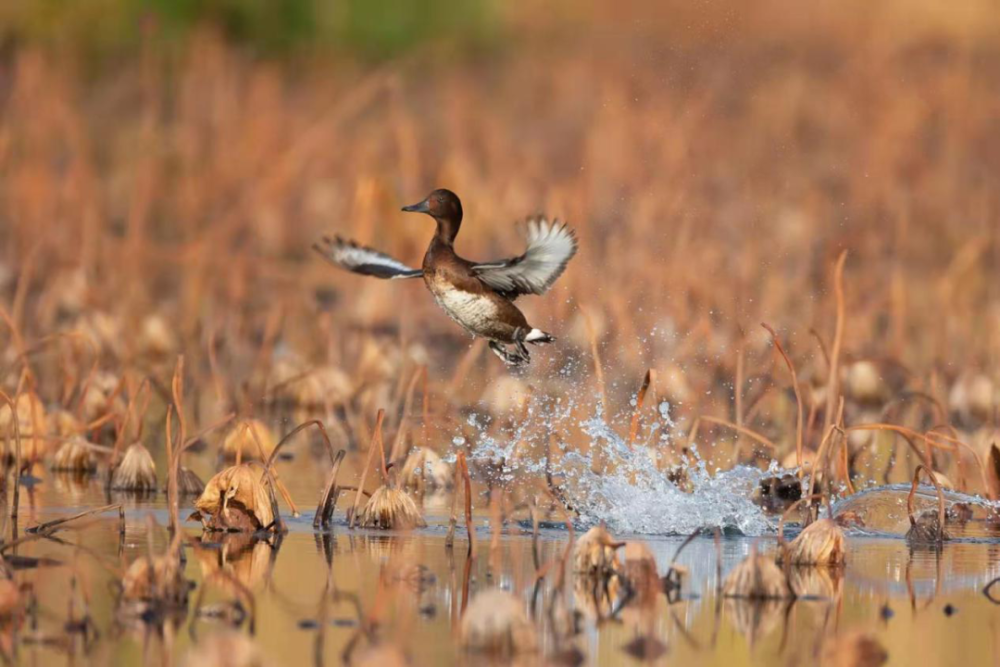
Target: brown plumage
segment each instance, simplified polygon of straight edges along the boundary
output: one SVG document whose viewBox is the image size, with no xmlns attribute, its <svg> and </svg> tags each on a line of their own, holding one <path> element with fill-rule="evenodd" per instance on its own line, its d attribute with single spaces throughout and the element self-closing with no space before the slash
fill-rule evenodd
<svg viewBox="0 0 1000 667">
<path fill-rule="evenodd" d="M 523 365 L 531 359 L 525 343 L 540 344 L 553 342 L 552 336 L 529 325 L 524 315 L 512 302 L 519 296 L 526 294 L 544 294 L 562 273 L 578 247 L 574 232 L 567 225 L 538 218 L 527 221 L 528 248 L 521 256 L 490 263 L 475 263 L 461 257 L 454 251 L 454 242 L 462 224 L 463 212 L 459 198 L 449 190 L 437 189 L 417 204 L 405 207 L 402 211 L 428 214 L 437 222 L 436 232 L 427 250 L 420 270 L 412 268 L 382 253 L 338 237 L 325 237 L 313 247 L 332 264 L 356 273 L 385 279 L 422 278 L 438 304 L 451 318 L 473 336 L 487 339 L 493 352 L 509 365 Z"/>
</svg>

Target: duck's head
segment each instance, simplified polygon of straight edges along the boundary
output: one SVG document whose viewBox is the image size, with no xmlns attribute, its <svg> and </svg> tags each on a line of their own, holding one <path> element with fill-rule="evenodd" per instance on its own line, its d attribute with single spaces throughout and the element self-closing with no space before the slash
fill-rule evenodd
<svg viewBox="0 0 1000 667">
<path fill-rule="evenodd" d="M 449 242 L 453 241 L 461 224 L 463 216 L 462 206 L 458 196 L 448 189 L 435 189 L 426 198 L 419 203 L 403 207 L 401 211 L 408 212 L 426 213 L 436 220 L 438 224 L 438 235 Z"/>
</svg>

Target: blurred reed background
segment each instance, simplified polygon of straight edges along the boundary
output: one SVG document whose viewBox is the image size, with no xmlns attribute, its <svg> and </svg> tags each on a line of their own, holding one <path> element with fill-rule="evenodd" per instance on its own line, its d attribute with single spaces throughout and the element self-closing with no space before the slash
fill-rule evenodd
<svg viewBox="0 0 1000 667">
<path fill-rule="evenodd" d="M 625 414 L 646 370 L 683 431 L 704 415 L 750 429 L 778 447 L 758 453 L 783 458 L 795 448 L 796 404 L 788 371 L 760 322 L 773 326 L 795 366 L 808 413 L 806 448 L 817 449 L 830 411 L 829 389 L 846 394 L 845 424 L 888 421 L 922 431 L 948 423 L 983 456 L 995 435 L 1000 374 L 1000 16 L 992 2 L 859 1 L 722 3 L 568 2 L 240 1 L 103 0 L 81 4 L 39 0 L 0 6 L 0 293 L 6 324 L 0 332 L 5 391 L 32 390 L 48 405 L 71 403 L 96 369 L 132 386 L 148 374 L 163 395 L 179 352 L 199 406 L 191 418 L 204 425 L 231 408 L 248 417 L 284 401 L 328 421 L 340 442 L 365 447 L 377 408 L 390 407 L 390 432 L 403 432 L 405 410 L 419 418 L 421 399 L 406 400 L 407 388 L 427 368 L 427 440 L 444 451 L 458 433 L 476 439 L 465 418 L 472 410 L 515 421 L 526 396 L 578 396 L 572 415 L 591 416 L 602 394 L 612 415 Z M 548 296 L 523 300 L 531 322 L 559 336 L 559 344 L 539 351 L 527 376 L 515 376 L 442 316 L 420 284 L 383 283 L 333 271 L 309 251 L 317 235 L 338 231 L 416 264 L 431 234 L 430 222 L 398 212 L 437 186 L 460 194 L 467 216 L 458 251 L 484 260 L 521 252 L 516 221 L 539 211 L 571 222 L 581 238 L 580 253 Z M 844 321 L 836 382 L 829 382 L 829 353 L 836 345 L 835 260 L 846 249 Z M 717 422 L 700 424 L 701 441 L 732 442 L 736 432 Z M 852 440 L 851 460 L 884 456 L 873 437 Z M 751 456 L 755 439 L 746 447 L 702 452 L 723 463 Z M 557 435 L 568 446 L 587 447 L 582 435 L 566 428 Z M 956 475 L 949 452 L 937 449 L 939 471 Z"/>
</svg>

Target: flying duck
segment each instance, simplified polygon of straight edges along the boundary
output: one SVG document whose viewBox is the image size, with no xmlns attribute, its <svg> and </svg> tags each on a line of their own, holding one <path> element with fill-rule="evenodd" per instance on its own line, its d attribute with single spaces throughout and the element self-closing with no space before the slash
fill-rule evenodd
<svg viewBox="0 0 1000 667">
<path fill-rule="evenodd" d="M 565 224 L 539 217 L 527 220 L 527 249 L 518 257 L 485 263 L 476 263 L 460 257 L 454 250 L 454 243 L 463 219 L 462 205 L 458 197 L 448 189 L 436 189 L 419 203 L 401 208 L 405 212 L 424 213 L 436 220 L 436 232 L 429 245 L 420 269 L 412 268 L 383 253 L 337 236 L 325 236 L 312 247 L 333 265 L 355 273 L 385 279 L 422 278 L 438 304 L 451 318 L 473 336 L 488 339 L 491 350 L 508 365 L 519 366 L 530 362 L 530 356 L 525 343 L 543 344 L 555 341 L 551 335 L 529 325 L 524 315 L 513 303 L 518 296 L 526 294 L 544 294 L 562 273 L 578 248 L 574 231 Z"/>
</svg>

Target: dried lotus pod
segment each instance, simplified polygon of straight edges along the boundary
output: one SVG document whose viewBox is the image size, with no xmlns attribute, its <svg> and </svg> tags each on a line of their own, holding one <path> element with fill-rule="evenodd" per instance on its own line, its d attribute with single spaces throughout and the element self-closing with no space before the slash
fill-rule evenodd
<svg viewBox="0 0 1000 667">
<path fill-rule="evenodd" d="M 919 545 L 938 545 L 951 539 L 950 535 L 944 528 L 939 519 L 939 512 L 935 509 L 928 509 L 909 516 L 911 524 L 905 536 L 908 543 Z"/>
<path fill-rule="evenodd" d="M 782 570 L 775 564 L 773 559 L 761 556 L 754 545 L 749 556 L 735 566 L 725 579 L 723 583 L 723 596 L 728 597 L 755 599 L 780 599 L 793 598 L 794 595 Z"/>
<path fill-rule="evenodd" d="M 453 487 L 454 473 L 452 466 L 444 461 L 436 452 L 427 448 L 419 448 L 411 451 L 407 457 L 400 475 L 400 480 L 404 489 L 415 489 L 426 488 L 431 490 L 446 489 Z"/>
<path fill-rule="evenodd" d="M 937 476 L 922 465 L 918 465 L 915 470 L 913 479 L 907 501 L 907 511 L 910 522 L 910 527 L 905 537 L 910 544 L 917 545 L 939 545 L 951 537 L 945 532 L 946 513 L 942 488 Z M 925 473 L 935 487 L 939 504 L 936 510 L 928 509 L 915 514 L 913 504 L 921 472 Z"/>
<path fill-rule="evenodd" d="M 359 516 L 361 527 L 384 529 L 408 529 L 427 526 L 418 506 L 408 493 L 391 485 L 383 485 L 374 492 L 362 509 Z"/>
<path fill-rule="evenodd" d="M 48 446 L 49 423 L 44 404 L 35 392 L 26 392 L 19 395 L 14 403 L 15 407 L 17 427 L 19 430 L 22 461 L 29 460 L 37 460 L 45 456 Z M 0 446 L 6 458 L 12 461 L 16 455 L 15 430 L 10 405 L 5 401 L 0 403 Z"/>
<path fill-rule="evenodd" d="M 97 469 L 97 460 L 92 447 L 83 437 L 77 435 L 70 438 L 62 444 L 53 457 L 51 469 L 57 472 L 70 472 L 81 473 L 92 472 Z"/>
<path fill-rule="evenodd" d="M 574 545 L 573 556 L 574 570 L 578 573 L 606 576 L 619 570 L 619 563 L 616 552 L 618 548 L 624 546 L 625 542 L 616 542 L 604 526 L 595 526 L 586 532 Z"/>
<path fill-rule="evenodd" d="M 115 490 L 144 492 L 157 490 L 156 468 L 154 460 L 146 448 L 141 443 L 136 442 L 127 449 L 119 464 L 112 470 L 110 487 Z"/>
<path fill-rule="evenodd" d="M 784 550 L 784 557 L 787 562 L 794 565 L 839 565 L 844 563 L 846 556 L 846 542 L 842 528 L 833 519 L 819 519 L 806 527 L 799 534 Z"/>
<path fill-rule="evenodd" d="M 246 531 L 255 531 L 269 528 L 275 521 L 269 484 L 264 472 L 252 464 L 247 463 L 239 466 L 230 466 L 211 478 L 206 485 L 205 490 L 195 502 L 196 511 L 190 518 L 202 521 L 205 530 Z"/>
<path fill-rule="evenodd" d="M 52 413 L 49 420 L 50 426 L 54 435 L 63 438 L 70 438 L 79 435 L 84 432 L 85 427 L 75 415 L 67 410 L 60 409 Z"/>
<path fill-rule="evenodd" d="M 490 589 L 479 593 L 471 601 L 462 618 L 460 628 L 460 642 L 468 650 L 506 656 L 534 652 L 539 644 L 535 629 L 520 600 L 509 593 L 498 589 Z"/>
<path fill-rule="evenodd" d="M 206 486 L 199 476 L 187 467 L 179 466 L 177 479 L 179 495 L 196 496 L 200 496 L 203 492 Z"/>
<path fill-rule="evenodd" d="M 848 398 L 862 404 L 878 404 L 884 402 L 888 397 L 890 390 L 881 370 L 875 363 L 869 360 L 859 360 L 847 366 L 844 370 L 844 391 Z"/>
<path fill-rule="evenodd" d="M 138 335 L 138 348 L 141 355 L 152 358 L 162 358 L 173 353 L 178 347 L 177 337 L 174 331 L 170 326 L 168 319 L 159 313 L 154 313 L 146 316 L 141 322 Z"/>
</svg>

